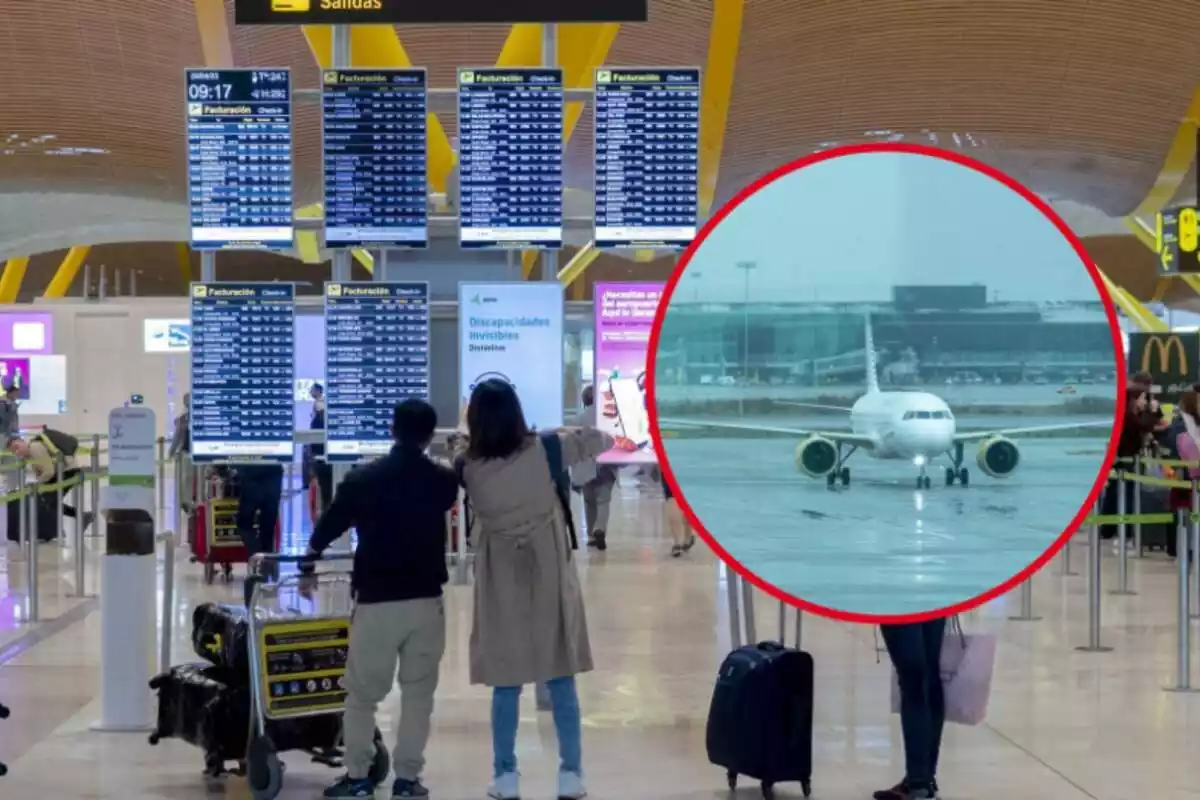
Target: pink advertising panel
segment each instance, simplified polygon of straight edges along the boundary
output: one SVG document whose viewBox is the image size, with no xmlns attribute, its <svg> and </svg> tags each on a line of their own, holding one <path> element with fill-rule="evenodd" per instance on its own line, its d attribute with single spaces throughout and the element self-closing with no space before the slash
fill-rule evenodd
<svg viewBox="0 0 1200 800">
<path fill-rule="evenodd" d="M 595 387 L 597 427 L 616 438 L 616 446 L 599 458 L 603 464 L 644 464 L 658 461 L 651 441 L 646 395 L 648 345 L 654 319 L 665 284 L 654 282 L 623 282 L 619 283 L 596 283 L 595 288 Z"/>
</svg>

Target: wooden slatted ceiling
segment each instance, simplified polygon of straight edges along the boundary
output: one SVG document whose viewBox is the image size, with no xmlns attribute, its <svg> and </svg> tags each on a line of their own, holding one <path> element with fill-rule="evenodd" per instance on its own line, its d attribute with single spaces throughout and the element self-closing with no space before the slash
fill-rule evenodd
<svg viewBox="0 0 1200 800">
<path fill-rule="evenodd" d="M 1200 8 L 1196 0 L 1167 0 L 1133 9 L 1127 0 L 869 0 L 749 0 L 720 182 L 723 199 L 767 169 L 830 142 L 864 140 L 868 131 L 892 130 L 919 141 L 922 129 L 937 131 L 944 145 L 952 132 L 973 134 L 979 146 L 964 149 L 1004 168 L 1050 196 L 1073 199 L 1118 215 L 1132 209 L 1150 186 L 1192 92 L 1200 59 L 1200 29 L 1188 23 Z M 0 0 L 5 59 L 0 64 L 0 152 L 16 150 L 20 155 L 0 156 L 0 192 L 28 189 L 102 191 L 183 202 L 186 188 L 181 103 L 182 70 L 203 60 L 191 0 L 117 0 L 72 4 Z M 614 65 L 704 64 L 710 6 L 708 0 L 652 0 L 650 24 L 623 26 L 609 60 Z M 493 63 L 507 34 L 506 26 L 405 27 L 399 31 L 414 63 L 429 67 L 434 85 L 451 86 L 456 65 Z M 237 63 L 292 67 L 298 87 L 316 87 L 318 73 L 298 29 L 232 28 Z M 298 201 L 319 199 L 318 106 L 298 103 L 296 152 Z M 568 155 L 568 182 L 590 187 L 590 115 L 573 136 Z M 43 155 L 59 147 L 94 147 L 107 154 L 66 156 Z M 453 108 L 441 115 L 453 134 Z"/>
</svg>

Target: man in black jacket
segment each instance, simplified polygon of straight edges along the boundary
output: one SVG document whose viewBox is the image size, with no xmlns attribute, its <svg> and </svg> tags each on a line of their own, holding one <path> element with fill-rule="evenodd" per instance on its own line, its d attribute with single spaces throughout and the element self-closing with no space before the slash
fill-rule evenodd
<svg viewBox="0 0 1200 800">
<path fill-rule="evenodd" d="M 398 404 L 393 415 L 394 446 L 389 455 L 349 473 L 335 492 L 332 503 L 318 521 L 310 542 L 310 554 L 317 556 L 354 525 L 358 535 L 352 580 L 355 603 L 345 680 L 347 694 L 343 722 L 347 775 L 324 793 L 327 798 L 373 797 L 375 788 L 367 778 L 374 751 L 375 710 L 397 680 L 401 690 L 401 710 L 392 762 L 396 773 L 392 798 L 424 798 L 429 792 L 420 782 L 445 640 L 443 586 L 448 580 L 445 558 L 446 515 L 458 497 L 458 478 L 451 468 L 435 463 L 425 453 L 435 434 L 437 414 L 425 400 L 410 399 Z"/>
</svg>

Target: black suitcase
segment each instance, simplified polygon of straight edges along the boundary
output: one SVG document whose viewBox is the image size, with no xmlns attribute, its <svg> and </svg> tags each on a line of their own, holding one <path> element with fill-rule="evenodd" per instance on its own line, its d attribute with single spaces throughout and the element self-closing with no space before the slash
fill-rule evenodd
<svg viewBox="0 0 1200 800">
<path fill-rule="evenodd" d="M 199 747 L 205 752 L 206 769 L 218 775 L 227 761 L 242 761 L 246 757 L 250 728 L 250 688 L 243 682 L 239 682 L 226 670 L 207 663 L 177 665 L 151 680 L 150 687 L 157 692 L 158 708 L 155 730 L 149 739 L 152 745 L 164 738 L 175 738 Z"/>
<path fill-rule="evenodd" d="M 743 775 L 761 781 L 763 798 L 774 798 L 774 784 L 799 781 L 805 798 L 811 795 L 814 688 L 814 663 L 810 654 L 777 642 L 762 642 L 737 648 L 725 658 L 720 667 L 707 721 L 706 746 L 710 762 L 725 769 L 730 790 L 736 789 L 738 776 Z M 782 640 L 785 609 L 780 610 L 780 636 Z M 797 644 L 799 639 L 800 619 L 797 615 Z M 729 591 L 736 593 L 736 581 L 731 583 Z"/>
<path fill-rule="evenodd" d="M 38 536 L 39 541 L 44 543 L 56 539 L 58 535 L 56 523 L 57 512 L 55 495 L 51 493 L 37 495 L 37 514 Z M 7 524 L 7 541 L 16 542 L 20 541 L 20 523 L 23 505 L 27 502 L 23 499 L 8 501 L 6 510 Z"/>
<path fill-rule="evenodd" d="M 249 640 L 249 624 L 247 612 L 242 607 L 205 602 L 194 609 L 192 639 L 194 653 L 214 665 L 229 670 L 243 683 L 247 683 L 250 669 Z"/>
</svg>

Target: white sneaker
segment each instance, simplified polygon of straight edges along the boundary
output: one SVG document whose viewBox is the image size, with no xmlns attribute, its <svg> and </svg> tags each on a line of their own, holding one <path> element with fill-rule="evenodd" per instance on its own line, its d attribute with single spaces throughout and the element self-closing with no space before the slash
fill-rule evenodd
<svg viewBox="0 0 1200 800">
<path fill-rule="evenodd" d="M 588 795 L 583 783 L 582 776 L 576 773 L 560 771 L 558 777 L 558 796 L 559 800 L 581 800 Z"/>
<path fill-rule="evenodd" d="M 511 772 L 496 777 L 488 790 L 488 797 L 494 800 L 519 800 L 519 774 L 515 772 Z"/>
</svg>

